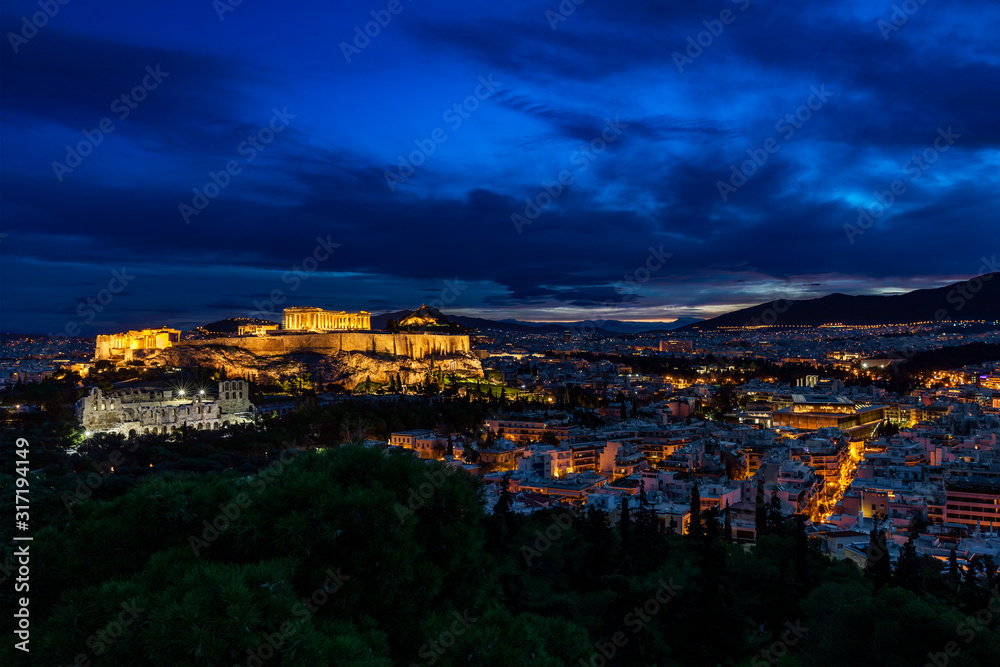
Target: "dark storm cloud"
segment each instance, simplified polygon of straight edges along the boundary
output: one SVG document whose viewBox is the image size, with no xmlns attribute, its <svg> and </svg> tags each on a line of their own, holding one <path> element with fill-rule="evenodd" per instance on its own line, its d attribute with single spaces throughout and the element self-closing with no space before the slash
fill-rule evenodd
<svg viewBox="0 0 1000 667">
<path fill-rule="evenodd" d="M 924 7 L 886 40 L 876 22 L 892 14 L 891 4 L 755 2 L 660 3 L 629 4 L 585 3 L 556 24 L 545 17 L 557 2 L 416 4 L 352 63 L 309 61 L 317 45 L 302 43 L 310 58 L 270 45 L 270 24 L 247 7 L 243 26 L 197 25 L 179 43 L 73 25 L 67 13 L 0 68 L 3 97 L 3 224 L 6 286 L 18 265 L 28 267 L 33 290 L 15 310 L 72 316 L 78 300 L 101 289 L 110 269 L 127 265 L 147 270 L 120 301 L 122 314 L 140 309 L 185 321 L 187 313 L 248 312 L 278 288 L 290 299 L 350 307 L 395 309 L 435 295 L 443 278 L 471 284 L 461 308 L 558 309 L 587 317 L 587 309 L 613 303 L 655 320 L 692 313 L 705 306 L 749 303 L 791 286 L 806 293 L 914 285 L 977 272 L 979 248 L 998 249 L 996 177 L 1000 160 L 998 38 L 983 27 L 1000 12 L 986 1 Z M 158 65 L 170 74 L 76 171 L 57 182 L 50 163 L 111 111 L 109 105 Z M 851 242 L 843 229 L 897 178 L 908 187 L 878 222 Z M 250 163 L 236 149 L 284 105 L 297 117 Z M 242 169 L 187 225 L 178 210 L 232 159 Z M 474 90 L 478 76 L 494 75 L 503 84 L 455 126 L 438 115 Z M 448 135 L 391 191 L 385 175 L 426 141 L 437 123 Z M 679 72 L 676 57 L 727 9 L 734 19 Z M 780 146 L 733 192 L 721 197 L 720 189 L 771 138 Z M 324 239 L 340 246 L 292 291 L 289 277 Z M 653 253 L 671 255 L 629 294 L 620 288 Z M 511 217 L 544 200 L 538 216 L 518 234 Z M 943 152 L 932 152 L 939 128 L 951 127 L 959 138 Z M 907 162 L 929 150 L 935 161 L 913 179 Z M 599 140 L 610 118 L 622 123 L 621 133 L 602 145 Z M 833 91 L 791 127 L 818 90 Z M 180 285 L 199 285 L 195 297 L 174 293 Z M 310 15 L 310 22 L 341 21 L 341 15 Z M 21 20 L 17 13 L 3 16 L 4 32 Z M 307 20 L 288 7 L 285 24 Z M 149 23 L 172 19 L 149 9 Z M 552 189 L 562 172 L 573 182 Z"/>
</svg>

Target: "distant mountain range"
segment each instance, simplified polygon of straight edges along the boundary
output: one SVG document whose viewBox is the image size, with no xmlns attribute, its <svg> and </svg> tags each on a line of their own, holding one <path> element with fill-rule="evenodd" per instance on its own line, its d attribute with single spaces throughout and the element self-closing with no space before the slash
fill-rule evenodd
<svg viewBox="0 0 1000 667">
<path fill-rule="evenodd" d="M 447 315 L 447 320 L 472 329 L 528 333 L 561 333 L 566 329 L 578 329 L 595 325 L 593 321 L 563 322 L 532 322 L 508 319 L 499 320 L 451 315 Z M 700 320 L 689 318 L 685 318 L 672 322 L 636 322 L 609 320 L 601 323 L 597 330 L 606 333 L 625 333 L 630 334 L 657 331 L 669 331 Z M 401 321 L 416 311 L 410 310 L 404 310 L 371 316 L 371 325 L 373 329 L 385 329 L 387 319 Z"/>
<path fill-rule="evenodd" d="M 679 330 L 685 332 L 711 331 L 724 327 L 738 327 L 764 324 L 779 326 L 816 326 L 836 324 L 855 325 L 883 325 L 941 321 L 1000 320 L 1000 273 L 991 273 L 965 281 L 933 289 L 923 289 L 903 294 L 887 296 L 853 296 L 837 293 L 814 299 L 773 301 L 735 311 L 710 319 L 686 325 Z"/>
<path fill-rule="evenodd" d="M 608 320 L 600 323 L 599 329 L 606 332 L 631 334 L 658 331 L 668 331 L 680 328 L 686 325 L 703 321 L 696 318 L 681 318 L 672 322 L 656 322 L 634 321 Z M 497 324 L 514 324 L 526 326 L 536 330 L 540 327 L 561 329 L 572 328 L 579 328 L 589 324 L 592 325 L 596 323 L 592 321 L 562 322 L 558 323 L 540 323 L 507 319 L 497 322 Z"/>
</svg>

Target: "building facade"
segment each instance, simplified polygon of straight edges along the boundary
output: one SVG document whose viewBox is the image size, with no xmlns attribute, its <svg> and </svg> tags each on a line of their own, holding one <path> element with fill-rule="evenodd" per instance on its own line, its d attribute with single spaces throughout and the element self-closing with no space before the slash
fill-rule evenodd
<svg viewBox="0 0 1000 667">
<path fill-rule="evenodd" d="M 963 479 L 950 480 L 946 482 L 946 502 L 944 508 L 944 522 L 964 525 L 970 528 L 979 527 L 990 530 L 1000 526 L 1000 481 L 983 477 L 972 477 Z"/>
</svg>

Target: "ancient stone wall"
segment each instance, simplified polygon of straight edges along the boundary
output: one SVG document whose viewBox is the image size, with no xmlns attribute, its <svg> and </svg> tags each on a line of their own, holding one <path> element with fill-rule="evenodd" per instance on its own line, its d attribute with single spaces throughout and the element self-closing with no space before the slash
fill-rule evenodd
<svg viewBox="0 0 1000 667">
<path fill-rule="evenodd" d="M 339 352 L 370 352 L 387 353 L 418 359 L 430 357 L 432 352 L 436 357 L 470 351 L 469 337 L 465 335 L 351 332 L 272 335 L 263 337 L 237 337 L 184 341 L 177 345 L 190 347 L 218 345 L 239 347 L 258 355 L 273 355 L 300 352 L 314 352 L 334 355 Z"/>
</svg>

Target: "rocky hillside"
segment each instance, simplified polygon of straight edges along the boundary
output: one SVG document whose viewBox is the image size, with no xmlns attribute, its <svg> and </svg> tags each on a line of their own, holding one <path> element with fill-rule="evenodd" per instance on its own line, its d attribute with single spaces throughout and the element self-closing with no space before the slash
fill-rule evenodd
<svg viewBox="0 0 1000 667">
<path fill-rule="evenodd" d="M 251 377 L 260 381 L 283 380 L 309 373 L 324 384 L 335 383 L 350 389 L 370 378 L 374 382 L 389 382 L 389 377 L 398 375 L 405 384 L 415 384 L 423 381 L 431 363 L 430 359 L 416 360 L 406 357 L 356 352 L 343 352 L 331 355 L 309 352 L 278 355 L 256 355 L 242 348 L 219 345 L 204 346 L 177 346 L 162 350 L 151 350 L 141 357 L 138 350 L 135 358 L 142 358 L 148 365 L 183 367 L 212 366 L 224 369 L 230 377 Z M 463 353 L 434 360 L 434 371 L 443 370 L 446 374 L 453 373 L 460 377 L 473 377 L 484 376 L 479 358 Z"/>
</svg>

